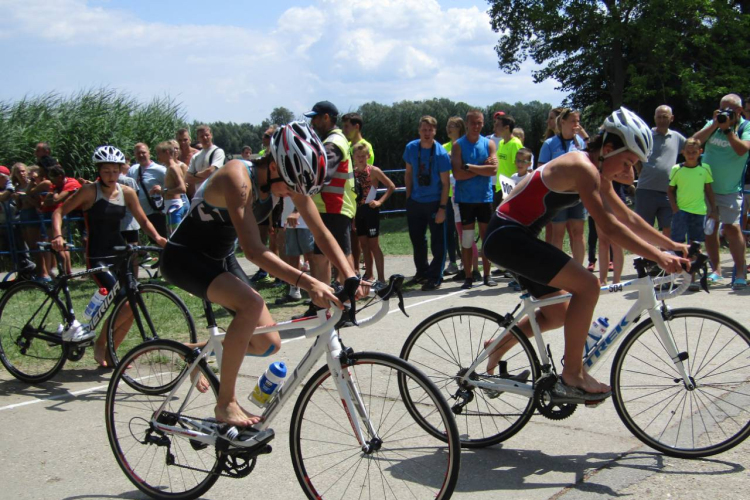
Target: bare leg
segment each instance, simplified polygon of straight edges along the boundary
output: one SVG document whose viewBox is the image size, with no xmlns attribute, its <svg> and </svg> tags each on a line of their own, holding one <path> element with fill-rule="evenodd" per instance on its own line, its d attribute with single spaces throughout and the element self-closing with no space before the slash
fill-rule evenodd
<svg viewBox="0 0 750 500">
<path fill-rule="evenodd" d="M 551 239 L 550 243 L 556 247 L 562 250 L 563 246 L 566 227 L 566 223 L 552 223 L 546 227 L 551 226 Z"/>
<path fill-rule="evenodd" d="M 255 329 L 261 320 L 264 309 L 264 302 L 258 293 L 230 273 L 223 273 L 210 284 L 207 295 L 210 300 L 235 311 L 236 315 L 228 326 L 226 335 L 223 343 L 224 347 L 222 363 L 220 370 L 221 385 L 215 409 L 215 415 L 218 421 L 240 426 L 248 426 L 258 422 L 260 418 L 245 411 L 238 403 L 235 392 L 237 376 Z"/>
<path fill-rule="evenodd" d="M 583 264 L 585 253 L 584 228 L 584 220 L 574 220 L 572 219 L 567 221 L 566 226 L 570 239 L 571 250 L 574 260 L 581 264 Z"/>
<path fill-rule="evenodd" d="M 95 343 L 94 350 L 94 357 L 96 362 L 102 367 L 112 367 L 112 361 L 109 356 L 107 349 L 107 333 L 109 325 L 113 315 L 109 315 L 103 324 L 100 334 Z M 134 321 L 130 304 L 126 302 L 123 308 L 121 309 L 122 313 L 117 317 L 113 339 L 115 343 L 115 349 L 118 347 L 131 328 Z"/>
<path fill-rule="evenodd" d="M 735 224 L 730 225 L 725 225 L 725 230 L 724 235 L 727 240 L 736 270 L 736 278 L 746 278 L 745 251 L 745 241 L 739 225 Z"/>
<path fill-rule="evenodd" d="M 369 246 L 369 240 L 367 236 L 359 236 L 355 238 L 357 238 L 360 249 L 364 259 L 365 271 L 363 275 L 363 279 L 370 280 L 374 278 L 374 273 L 372 267 L 373 263 L 372 255 Z M 354 250 L 352 250 L 352 254 L 354 262 L 358 262 L 358 256 L 354 255 Z"/>
<path fill-rule="evenodd" d="M 705 246 L 713 271 L 720 275 L 721 275 L 721 266 L 719 252 L 719 229 L 717 223 L 717 227 L 713 234 L 705 236 Z"/>
<path fill-rule="evenodd" d="M 483 274 L 484 278 L 488 278 L 490 276 L 491 268 L 491 264 L 488 258 L 484 254 L 482 251 Z M 489 224 L 483 223 L 478 223 L 479 228 L 480 238 L 483 242 L 486 234 L 487 225 Z"/>
<path fill-rule="evenodd" d="M 384 269 L 384 256 L 379 244 L 379 237 L 375 237 L 369 239 L 368 245 L 377 270 L 378 280 L 382 282 L 386 282 L 386 277 Z"/>
</svg>

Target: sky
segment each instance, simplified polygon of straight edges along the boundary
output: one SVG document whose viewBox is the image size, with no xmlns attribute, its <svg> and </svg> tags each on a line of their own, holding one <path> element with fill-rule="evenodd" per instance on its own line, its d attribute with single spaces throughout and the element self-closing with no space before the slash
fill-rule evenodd
<svg viewBox="0 0 750 500">
<path fill-rule="evenodd" d="M 276 1 L 250 0 L 0 0 L 0 50 L 4 80 L 0 90 L 0 102 L 51 92 L 70 94 L 84 89 L 106 87 L 124 91 L 144 101 L 167 95 L 181 102 L 189 120 L 260 123 L 276 107 L 284 106 L 299 116 L 320 99 L 334 102 L 342 114 L 372 100 L 384 104 L 442 97 L 483 107 L 501 100 L 512 103 L 536 100 L 556 105 L 565 97 L 552 79 L 535 85 L 530 72 L 536 67 L 528 60 L 517 73 L 509 75 L 499 69 L 494 48 L 499 36 L 491 30 L 485 0 L 306 0 Z"/>
</svg>

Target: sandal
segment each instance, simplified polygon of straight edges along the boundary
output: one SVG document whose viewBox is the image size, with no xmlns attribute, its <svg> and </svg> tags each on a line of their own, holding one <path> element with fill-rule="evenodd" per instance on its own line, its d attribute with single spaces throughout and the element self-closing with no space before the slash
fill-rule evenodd
<svg viewBox="0 0 750 500">
<path fill-rule="evenodd" d="M 732 284 L 732 289 L 735 290 L 742 290 L 746 288 L 747 286 L 747 282 L 745 278 L 736 278 Z"/>
<path fill-rule="evenodd" d="M 713 272 L 707 277 L 709 284 L 716 284 L 720 282 L 723 279 L 721 275 L 715 272 Z"/>
</svg>

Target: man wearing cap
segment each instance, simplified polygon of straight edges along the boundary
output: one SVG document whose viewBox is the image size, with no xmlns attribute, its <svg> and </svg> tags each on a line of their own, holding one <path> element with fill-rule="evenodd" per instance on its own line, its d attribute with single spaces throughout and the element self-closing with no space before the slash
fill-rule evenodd
<svg viewBox="0 0 750 500">
<path fill-rule="evenodd" d="M 334 104 L 328 101 L 322 101 L 315 104 L 312 109 L 303 115 L 311 119 L 311 125 L 323 142 L 326 149 L 327 163 L 327 181 L 321 192 L 312 197 L 325 225 L 332 234 L 348 259 L 352 268 L 356 270 L 351 255 L 351 245 L 350 240 L 351 224 L 356 208 L 356 200 L 353 171 L 350 159 L 349 143 L 340 128 L 336 126 L 338 110 Z M 313 276 L 324 283 L 330 283 L 331 279 L 330 263 L 316 243 L 314 247 L 312 272 Z"/>
</svg>

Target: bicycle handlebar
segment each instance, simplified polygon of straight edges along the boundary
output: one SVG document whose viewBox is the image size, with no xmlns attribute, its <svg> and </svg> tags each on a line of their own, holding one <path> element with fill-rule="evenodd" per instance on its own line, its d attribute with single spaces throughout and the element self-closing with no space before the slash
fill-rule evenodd
<svg viewBox="0 0 750 500">
<path fill-rule="evenodd" d="M 689 248 L 688 257 L 691 261 L 689 270 L 683 265 L 684 270 L 680 273 L 676 273 L 663 276 L 659 276 L 663 272 L 656 262 L 643 258 L 638 258 L 633 261 L 639 278 L 651 276 L 654 284 L 659 286 L 666 284 L 675 282 L 681 279 L 681 282 L 674 288 L 664 291 L 657 291 L 656 296 L 657 300 L 661 301 L 670 299 L 679 296 L 687 290 L 695 275 L 700 275 L 700 285 L 702 289 L 708 293 L 707 270 L 708 256 L 700 252 L 701 246 L 699 242 L 692 242 Z"/>
<path fill-rule="evenodd" d="M 399 307 L 404 314 L 408 316 L 405 310 L 402 288 L 404 279 L 403 275 L 396 274 L 391 276 L 388 281 L 388 285 L 377 292 L 371 291 L 381 299 L 382 305 L 379 311 L 372 316 L 360 321 L 357 320 L 356 315 L 357 310 L 355 296 L 360 284 L 361 280 L 355 277 L 348 278 L 344 283 L 343 289 L 336 294 L 337 297 L 345 306 L 346 319 L 342 313 L 342 318 L 337 322 L 336 327 L 338 328 L 348 321 L 357 326 L 364 327 L 365 325 L 379 321 L 388 312 L 389 306 L 389 300 L 395 293 L 399 300 Z"/>
</svg>

